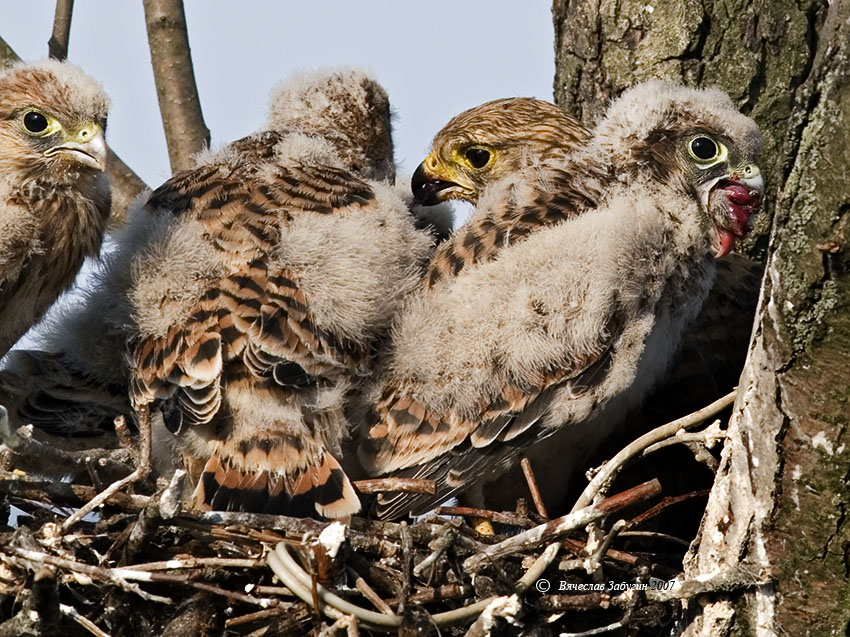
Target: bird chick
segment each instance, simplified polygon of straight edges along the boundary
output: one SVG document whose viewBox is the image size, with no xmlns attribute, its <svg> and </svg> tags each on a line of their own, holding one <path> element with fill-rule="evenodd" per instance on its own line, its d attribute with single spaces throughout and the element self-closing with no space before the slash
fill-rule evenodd
<svg viewBox="0 0 850 637">
<path fill-rule="evenodd" d="M 52 302 L 71 285 L 85 257 L 97 255 L 110 211 L 110 192 L 105 170 L 107 153 L 104 137 L 109 102 L 100 85 L 73 65 L 50 60 L 33 63 L 20 63 L 0 72 L 0 356 L 6 353 L 23 334 L 40 319 Z"/>
<path fill-rule="evenodd" d="M 157 406 L 186 455 L 203 466 L 195 496 L 198 504 L 214 508 L 341 518 L 359 511 L 360 503 L 337 459 L 348 426 L 342 412 L 346 394 L 371 372 L 373 354 L 405 295 L 417 286 L 432 244 L 430 234 L 417 231 L 405 201 L 390 183 L 394 177 L 389 103 L 386 93 L 372 78 L 354 69 L 299 76 L 278 89 L 273 97 L 268 129 L 206 156 L 196 169 L 176 175 L 153 193 L 145 204 L 152 222 L 147 241 L 133 257 L 127 297 L 132 308 L 131 397 L 135 410 Z"/>
<path fill-rule="evenodd" d="M 404 494 L 379 499 L 378 516 L 387 517 L 417 513 L 501 469 L 523 449 L 561 429 L 610 426 L 612 412 L 629 410 L 667 370 L 684 328 L 696 316 L 715 278 L 715 256 L 723 256 L 747 230 L 750 217 L 759 207 L 763 186 L 755 160 L 762 142 L 756 123 L 739 113 L 723 92 L 690 89 L 663 82 L 652 82 L 633 88 L 612 104 L 590 140 L 567 155 L 561 167 L 543 162 L 484 188 L 472 224 L 492 219 L 538 220 L 525 226 L 521 241 L 494 242 L 498 255 L 445 272 L 406 304 L 395 325 L 387 370 L 373 391 L 374 421 L 359 449 L 360 460 L 370 474 L 435 479 L 436 496 Z"/>
<path fill-rule="evenodd" d="M 445 199 L 459 199 L 476 203 L 486 187 L 505 177 L 518 174 L 524 167 L 545 163 L 564 164 L 566 154 L 589 140 L 591 132 L 561 109 L 548 102 L 526 98 L 510 98 L 482 104 L 455 117 L 435 136 L 431 151 L 417 169 L 412 180 L 412 191 L 424 206 Z M 639 421 L 647 428 L 682 416 L 728 393 L 736 383 L 743 366 L 757 303 L 763 266 L 740 255 L 731 254 L 717 263 L 716 281 L 700 313 L 684 334 L 675 365 L 648 399 L 647 409 L 627 417 L 631 430 L 637 431 Z M 564 428 L 544 443 L 525 452 L 534 467 L 536 480 L 546 503 L 555 509 L 566 494 L 571 471 L 584 470 L 587 458 L 607 435 L 595 426 L 579 433 L 573 428 Z M 499 510 L 513 507 L 518 497 L 527 495 L 525 480 L 515 467 L 490 487 L 483 486 L 471 499 L 474 505 Z M 434 260 L 432 271 L 437 278 L 444 272 L 448 255 L 474 256 L 467 246 L 481 245 L 472 238 L 482 229 L 462 227 L 455 232 L 447 245 L 441 248 L 442 258 Z M 477 149 L 483 149 L 488 154 L 479 169 L 472 165 L 464 151 L 476 157 Z M 538 219 L 538 223 L 556 223 L 559 217 Z M 562 460 L 553 464 L 547 460 L 555 456 Z M 626 422 L 618 422 L 613 428 L 620 429 Z M 492 225 L 484 231 L 492 233 Z"/>
</svg>

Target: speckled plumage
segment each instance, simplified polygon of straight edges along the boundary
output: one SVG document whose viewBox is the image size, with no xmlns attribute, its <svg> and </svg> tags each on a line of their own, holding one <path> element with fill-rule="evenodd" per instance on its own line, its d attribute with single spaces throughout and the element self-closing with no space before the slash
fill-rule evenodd
<svg viewBox="0 0 850 637">
<path fill-rule="evenodd" d="M 439 180 L 439 190 L 432 194 L 429 203 L 454 199 L 477 203 L 479 196 L 488 185 L 528 168 L 548 162 L 560 162 L 568 151 L 586 142 L 591 134 L 579 122 L 553 104 L 531 98 L 507 98 L 486 103 L 457 115 L 434 138 L 431 152 L 419 167 L 413 181 L 414 194 L 421 195 L 431 181 Z M 560 222 L 573 210 L 595 204 L 602 192 L 588 184 L 573 183 L 585 176 L 563 171 L 551 177 L 560 182 L 551 184 L 551 191 L 560 195 L 546 199 L 509 193 L 506 205 L 489 210 L 487 215 L 477 215 L 442 243 L 430 261 L 425 285 L 431 286 L 444 277 L 455 275 L 466 266 L 494 258 L 500 249 L 527 236 L 535 227 Z M 466 156 L 470 149 L 483 150 L 488 154 L 488 163 L 479 167 L 472 165 Z M 525 201 L 525 205 L 516 205 L 519 197 Z"/>
<path fill-rule="evenodd" d="M 97 255 L 111 205 L 108 182 L 104 173 L 106 154 L 103 132 L 106 122 L 108 99 L 96 82 L 72 65 L 53 61 L 19 64 L 0 72 L 0 355 L 5 354 L 24 332 L 38 320 L 61 292 L 70 286 L 85 257 Z"/>
<path fill-rule="evenodd" d="M 360 502 L 335 458 L 348 429 L 342 410 L 345 394 L 370 372 L 375 343 L 384 335 L 404 295 L 417 286 L 432 237 L 416 230 L 406 202 L 389 182 L 394 176 L 388 99 L 378 84 L 360 71 L 335 71 L 294 79 L 274 94 L 270 129 L 203 158 L 198 168 L 175 176 L 152 194 L 146 205 L 153 215 L 165 220 L 134 258 L 129 293 L 134 319 L 131 396 L 135 408 L 156 404 L 185 452 L 204 466 L 196 494 L 197 502 L 216 508 L 341 517 L 357 512 Z"/>
<path fill-rule="evenodd" d="M 417 512 L 477 482 L 486 472 L 497 471 L 519 451 L 559 429 L 598 424 L 601 412 L 632 407 L 667 369 L 683 329 L 696 316 L 714 279 L 715 264 L 710 250 L 725 251 L 724 233 L 741 234 L 728 203 L 739 189 L 737 170 L 757 171 L 752 162 L 761 144 L 756 124 L 736 111 L 727 96 L 718 92 L 696 91 L 661 82 L 636 87 L 614 103 L 588 142 L 565 157 L 562 168 L 548 161 L 485 188 L 474 217 L 485 219 L 514 199 L 517 208 L 565 207 L 556 223 L 537 223 L 522 241 L 502 247 L 495 258 L 471 264 L 427 287 L 406 305 L 395 326 L 387 371 L 373 392 L 375 422 L 360 447 L 360 458 L 368 472 L 437 479 L 436 497 L 403 494 L 380 499 L 378 513 L 385 517 Z M 701 135 L 711 136 L 728 149 L 728 157 L 703 166 L 687 155 L 694 138 Z M 758 187 L 742 198 L 753 204 Z M 585 179 L 566 179 L 567 171 Z M 559 190 L 566 183 L 576 192 Z"/>
</svg>

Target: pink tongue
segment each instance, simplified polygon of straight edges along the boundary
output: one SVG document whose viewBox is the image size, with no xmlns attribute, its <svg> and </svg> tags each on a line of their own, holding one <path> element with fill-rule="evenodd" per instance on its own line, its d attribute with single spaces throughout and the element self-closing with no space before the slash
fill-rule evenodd
<svg viewBox="0 0 850 637">
<path fill-rule="evenodd" d="M 742 185 L 734 182 L 724 186 L 723 189 L 727 194 L 729 201 L 741 205 L 752 205 L 754 198 L 748 189 Z"/>
<path fill-rule="evenodd" d="M 735 235 L 742 236 L 746 235 L 750 216 L 757 210 L 759 201 L 758 197 L 753 195 L 747 188 L 740 184 L 735 182 L 730 182 L 723 186 L 723 190 L 726 195 L 728 204 L 728 210 L 733 220 L 733 231 Z"/>
</svg>

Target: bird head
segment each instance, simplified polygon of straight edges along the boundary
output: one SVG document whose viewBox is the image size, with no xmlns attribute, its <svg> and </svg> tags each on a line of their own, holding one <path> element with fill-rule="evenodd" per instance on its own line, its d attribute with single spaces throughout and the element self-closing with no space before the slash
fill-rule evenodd
<svg viewBox="0 0 850 637">
<path fill-rule="evenodd" d="M 748 233 L 752 216 L 760 209 L 764 193 L 764 182 L 756 161 L 761 148 L 761 134 L 755 122 L 738 111 L 725 93 L 711 89 L 692 89 L 668 82 L 654 81 L 639 85 L 626 92 L 612 104 L 596 131 L 597 142 L 614 161 L 614 165 L 627 167 L 625 171 L 632 179 L 651 178 L 676 191 L 694 198 L 698 202 L 705 226 L 709 227 L 712 248 L 718 259 L 732 250 L 736 241 Z"/>
<path fill-rule="evenodd" d="M 411 182 L 414 197 L 423 205 L 434 205 L 452 198 L 476 203 L 483 189 L 489 184 L 557 154 L 563 154 L 575 145 L 587 140 L 590 134 L 579 122 L 551 103 L 531 98 L 507 98 L 489 102 L 468 110 L 456 116 L 435 136 L 430 153 L 414 172 Z"/>
<path fill-rule="evenodd" d="M 19 64 L 0 74 L 0 173 L 18 175 L 20 183 L 46 178 L 55 183 L 74 183 L 84 174 L 100 173 L 105 170 L 107 151 L 104 137 L 108 104 L 108 99 L 99 85 L 77 68 L 69 64 L 50 60 L 42 62 Z"/>
<path fill-rule="evenodd" d="M 366 178 L 391 181 L 395 179 L 390 102 L 386 92 L 375 79 L 361 70 L 354 68 L 337 68 L 312 73 L 296 74 L 273 91 L 269 125 L 270 129 L 287 133 L 299 133 L 324 139 L 329 142 L 344 164 L 344 168 Z"/>
</svg>

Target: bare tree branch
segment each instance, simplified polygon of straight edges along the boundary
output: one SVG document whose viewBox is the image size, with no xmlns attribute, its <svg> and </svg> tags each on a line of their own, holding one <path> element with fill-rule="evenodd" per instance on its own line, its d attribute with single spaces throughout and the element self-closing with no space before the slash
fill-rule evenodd
<svg viewBox="0 0 850 637">
<path fill-rule="evenodd" d="M 0 68 L 6 67 L 12 65 L 20 59 L 9 45 L 0 36 Z"/>
<path fill-rule="evenodd" d="M 109 177 L 112 191 L 112 202 L 109 226 L 113 229 L 123 224 L 127 209 L 134 199 L 148 187 L 140 177 L 109 148 L 106 173 Z M 9 45 L 0 36 L 0 69 L 20 61 L 21 59 Z"/>
<path fill-rule="evenodd" d="M 73 0 L 57 0 L 56 5 L 52 35 L 48 42 L 49 57 L 63 62 L 67 57 L 69 42 L 69 38 L 73 8 Z"/>
<path fill-rule="evenodd" d="M 177 172 L 191 167 L 193 155 L 210 144 L 210 133 L 204 122 L 195 79 L 182 0 L 144 0 L 144 6 L 148 38 L 156 86 L 172 171 Z"/>
</svg>

